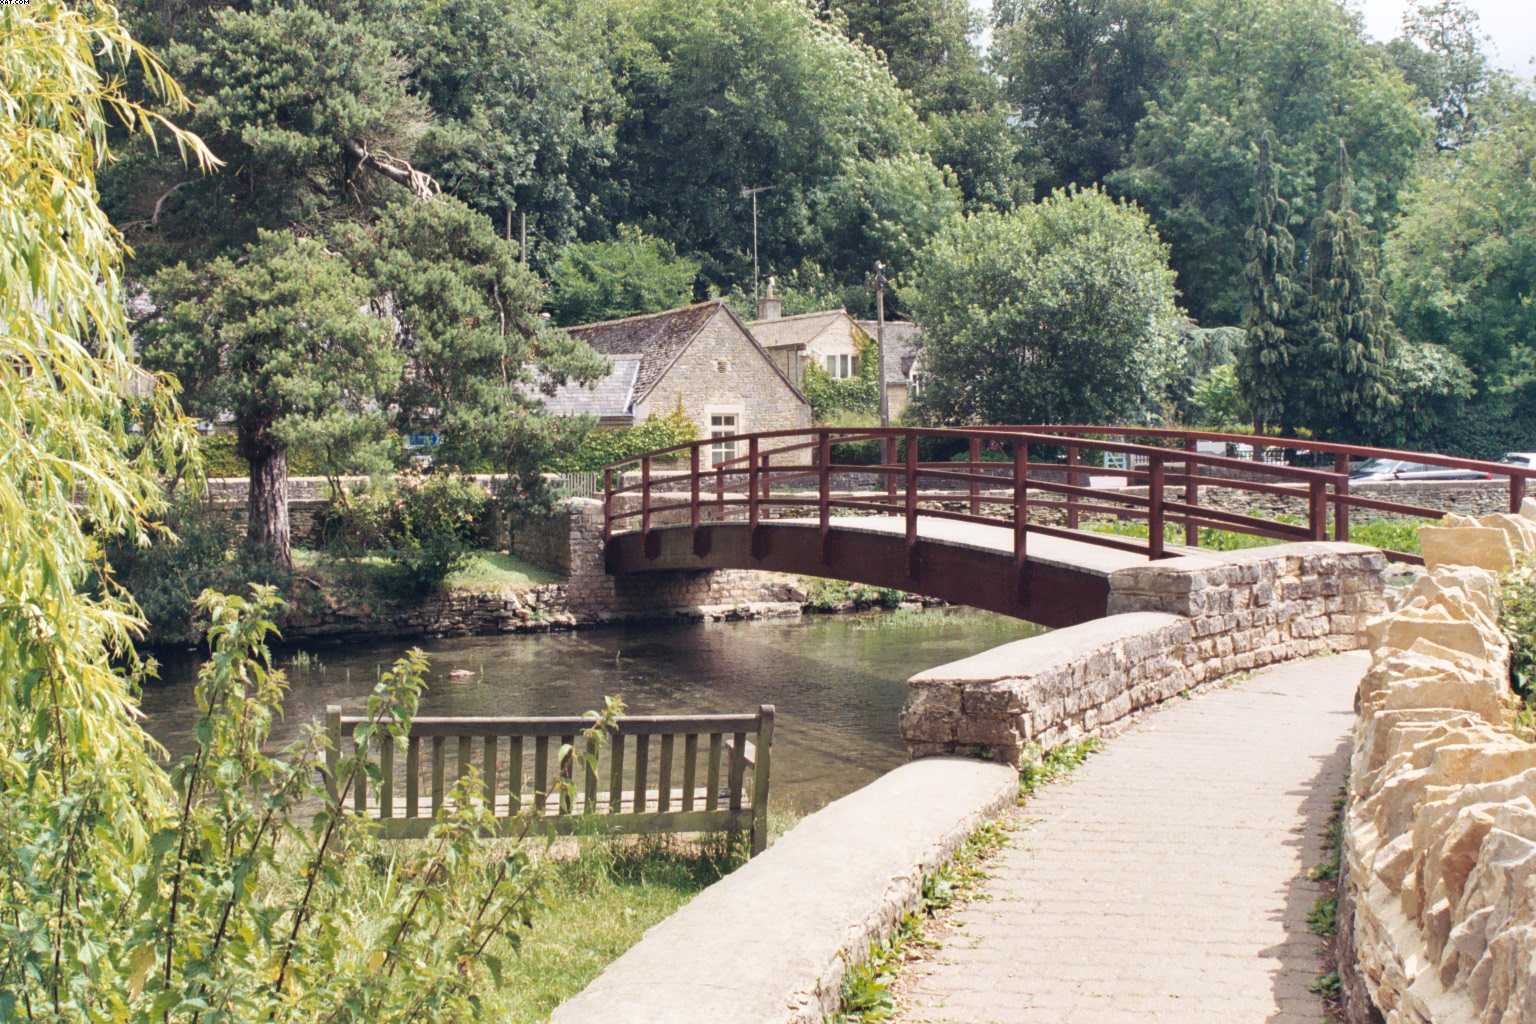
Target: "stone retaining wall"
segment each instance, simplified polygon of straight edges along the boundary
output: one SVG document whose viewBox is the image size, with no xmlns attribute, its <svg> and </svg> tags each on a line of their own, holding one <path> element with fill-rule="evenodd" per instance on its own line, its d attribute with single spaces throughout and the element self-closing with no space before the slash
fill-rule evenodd
<svg viewBox="0 0 1536 1024">
<path fill-rule="evenodd" d="M 525 526 L 513 549 L 537 564 L 565 574 L 565 580 L 528 589 L 445 593 L 397 608 L 346 605 L 321 592 L 297 599 L 284 626 L 284 638 L 293 641 L 370 635 L 429 636 L 541 631 L 629 621 L 669 620 L 700 621 L 799 615 L 807 598 L 795 576 L 746 570 L 648 573 L 641 577 L 613 577 L 605 572 L 602 538 L 602 502 L 591 499 L 568 499 L 550 516 Z"/>
<path fill-rule="evenodd" d="M 1140 710 L 1217 679 L 1285 660 L 1359 648 L 1363 623 L 1384 608 L 1384 556 L 1377 550 L 1349 544 L 1308 543 L 1171 559 L 1110 574 L 1109 617 L 1011 644 L 914 676 L 900 724 L 912 756 L 967 752 L 1007 762 L 1020 762 L 1031 746 L 1049 747 L 1109 730 Z"/>
<path fill-rule="evenodd" d="M 1429 573 L 1414 583 L 1400 607 L 1367 626 L 1374 664 L 1360 684 L 1345 829 L 1338 932 L 1341 981 L 1351 1022 L 1385 1021 L 1389 1024 L 1529 1024 L 1536 1021 L 1536 746 L 1513 733 L 1508 646 L 1499 628 L 1500 573 L 1512 567 L 1518 555 L 1536 555 L 1536 506 L 1527 501 L 1528 518 L 1494 514 L 1479 521 L 1457 518 L 1446 528 L 1423 531 Z"/>
</svg>

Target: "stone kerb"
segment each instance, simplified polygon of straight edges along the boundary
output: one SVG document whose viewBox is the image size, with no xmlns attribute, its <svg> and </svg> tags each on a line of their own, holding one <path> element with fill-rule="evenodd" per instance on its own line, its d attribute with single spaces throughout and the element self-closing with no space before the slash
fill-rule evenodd
<svg viewBox="0 0 1536 1024">
<path fill-rule="evenodd" d="M 1536 553 L 1536 508 L 1528 504 L 1525 516 L 1489 515 L 1477 521 L 1458 516 L 1430 534 L 1424 546 L 1429 573 L 1411 586 L 1398 608 L 1367 625 L 1373 665 L 1360 684 L 1345 827 L 1338 930 L 1340 971 L 1349 1020 L 1413 1024 L 1529 1024 L 1536 1021 L 1536 746 L 1513 733 L 1508 646 L 1499 628 L 1499 572 Z"/>
<path fill-rule="evenodd" d="M 912 756 L 963 753 L 1016 763 L 1031 745 L 1048 748 L 1080 737 L 1108 732 L 1133 714 L 1193 688 L 1230 675 L 1297 658 L 1360 648 L 1364 623 L 1383 609 L 1385 557 L 1375 549 L 1349 544 L 1309 543 L 1175 558 L 1110 574 L 1109 617 L 1014 643 L 922 673 L 910 680 L 910 696 L 900 724 Z"/>
</svg>

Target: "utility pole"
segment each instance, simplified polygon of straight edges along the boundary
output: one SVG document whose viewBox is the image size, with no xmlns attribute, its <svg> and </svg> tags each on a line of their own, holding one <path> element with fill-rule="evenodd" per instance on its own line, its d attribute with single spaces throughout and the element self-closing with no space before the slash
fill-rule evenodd
<svg viewBox="0 0 1536 1024">
<path fill-rule="evenodd" d="M 888 395 L 886 384 L 884 339 L 885 307 L 884 303 L 885 289 L 888 280 L 883 263 L 878 260 L 874 266 L 874 284 L 876 292 L 877 320 L 877 353 L 878 357 L 877 376 L 880 422 L 882 429 L 890 426 Z"/>
<path fill-rule="evenodd" d="M 756 316 L 759 302 L 758 214 L 758 194 L 772 190 L 778 186 L 742 187 L 740 194 L 744 198 L 750 197 L 752 201 L 753 272 L 753 290 L 754 308 L 753 315 Z"/>
</svg>

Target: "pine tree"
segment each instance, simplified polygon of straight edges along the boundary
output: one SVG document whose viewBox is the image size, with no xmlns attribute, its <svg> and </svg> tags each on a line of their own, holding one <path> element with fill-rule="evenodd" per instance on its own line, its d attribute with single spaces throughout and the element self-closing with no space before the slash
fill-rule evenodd
<svg viewBox="0 0 1536 1024">
<path fill-rule="evenodd" d="M 1395 402 L 1390 389 L 1390 361 L 1395 344 L 1395 331 L 1377 274 L 1378 260 L 1374 238 L 1353 207 L 1353 184 L 1347 147 L 1339 141 L 1337 177 L 1328 190 L 1325 208 L 1314 224 L 1309 255 L 1310 280 L 1309 341 L 1319 384 L 1315 408 L 1309 418 L 1314 429 L 1353 439 L 1369 440 L 1378 430 Z"/>
<path fill-rule="evenodd" d="M 1305 300 L 1293 279 L 1295 259 L 1295 241 L 1288 228 L 1289 204 L 1279 194 L 1276 169 L 1272 156 L 1273 136 L 1267 130 L 1259 141 L 1254 193 L 1255 205 L 1254 222 L 1246 234 L 1247 253 L 1246 276 L 1250 295 L 1243 319 L 1248 338 L 1238 365 L 1239 388 L 1245 402 L 1253 412 L 1255 432 L 1261 434 L 1267 425 L 1279 424 L 1287 428 L 1294 422 L 1296 382 L 1301 373 L 1297 307 Z"/>
</svg>

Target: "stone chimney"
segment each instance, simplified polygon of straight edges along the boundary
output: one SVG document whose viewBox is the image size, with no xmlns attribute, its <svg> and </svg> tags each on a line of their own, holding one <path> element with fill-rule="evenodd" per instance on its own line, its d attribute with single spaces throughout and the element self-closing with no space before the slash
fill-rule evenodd
<svg viewBox="0 0 1536 1024">
<path fill-rule="evenodd" d="M 767 280 L 766 292 L 759 300 L 757 315 L 758 320 L 776 320 L 782 318 L 782 301 L 775 294 L 775 278 L 771 275 Z"/>
</svg>

